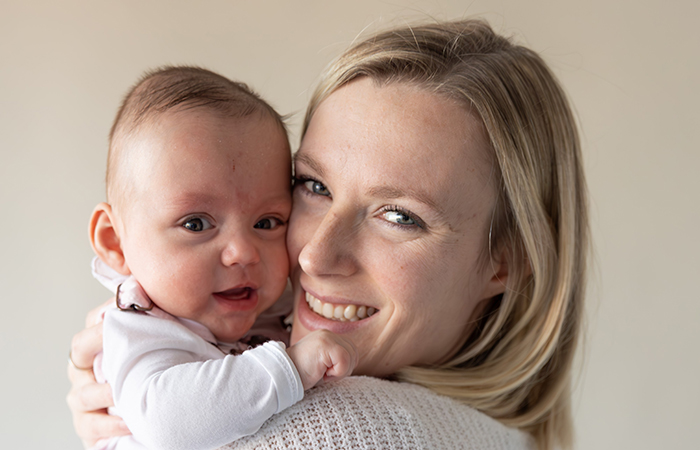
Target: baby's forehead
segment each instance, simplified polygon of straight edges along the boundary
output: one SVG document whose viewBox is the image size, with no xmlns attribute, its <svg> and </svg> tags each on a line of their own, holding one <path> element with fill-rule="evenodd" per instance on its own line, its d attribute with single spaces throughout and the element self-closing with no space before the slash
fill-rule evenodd
<svg viewBox="0 0 700 450">
<path fill-rule="evenodd" d="M 261 110 L 244 116 L 229 114 L 215 109 L 202 107 L 179 107 L 162 112 L 154 113 L 145 118 L 125 133 L 121 152 L 123 157 L 129 153 L 144 154 L 148 145 L 164 140 L 163 145 L 167 146 L 169 142 L 175 138 L 185 138 L 187 133 L 196 134 L 199 139 L 209 137 L 213 138 L 222 134 L 222 130 L 229 130 L 233 133 L 244 125 L 255 124 L 262 124 L 264 130 L 257 130 L 260 134 L 278 136 L 288 146 L 286 129 L 273 117 Z M 160 147 L 156 147 L 149 150 L 154 151 Z M 249 129 L 244 133 L 251 133 Z"/>
<path fill-rule="evenodd" d="M 119 159 L 118 182 L 126 181 L 134 195 L 145 184 L 162 187 L 177 185 L 183 179 L 200 179 L 206 184 L 209 178 L 227 179 L 234 174 L 243 177 L 250 176 L 250 172 L 259 176 L 270 176 L 266 171 L 272 164 L 278 171 L 281 166 L 285 171 L 273 176 L 287 176 L 291 171 L 290 152 L 286 134 L 270 116 L 254 114 L 243 117 L 232 117 L 199 108 L 164 113 L 150 122 L 145 122 L 122 141 Z"/>
<path fill-rule="evenodd" d="M 125 128 L 125 134 L 129 136 L 134 140 L 142 139 L 146 135 L 170 133 L 188 121 L 196 121 L 208 128 L 221 123 L 232 124 L 242 122 L 259 120 L 274 123 L 274 118 L 270 117 L 263 110 L 244 115 L 224 111 L 204 106 L 179 105 L 175 107 L 160 111 L 151 111 L 141 117 L 138 121 L 134 121 L 131 125 Z"/>
</svg>

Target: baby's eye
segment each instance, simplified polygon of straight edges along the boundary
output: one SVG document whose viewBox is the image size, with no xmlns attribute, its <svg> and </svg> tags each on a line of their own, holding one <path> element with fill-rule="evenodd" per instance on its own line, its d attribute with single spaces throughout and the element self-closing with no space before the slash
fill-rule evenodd
<svg viewBox="0 0 700 450">
<path fill-rule="evenodd" d="M 330 193 L 326 186 L 320 182 L 313 180 L 308 180 L 304 182 L 304 186 L 310 191 L 315 194 L 325 196 L 330 196 Z"/>
<path fill-rule="evenodd" d="M 407 214 L 399 211 L 386 211 L 385 214 L 385 219 L 390 222 L 392 222 L 400 225 L 409 226 L 416 225 L 416 221 Z"/>
<path fill-rule="evenodd" d="M 213 225 L 206 218 L 200 217 L 195 217 L 187 219 L 182 225 L 186 229 L 193 232 L 199 232 L 204 231 L 213 227 Z"/>
<path fill-rule="evenodd" d="M 274 229 L 285 224 L 282 220 L 272 217 L 262 219 L 254 225 L 254 228 L 259 229 L 265 229 L 269 230 Z"/>
</svg>

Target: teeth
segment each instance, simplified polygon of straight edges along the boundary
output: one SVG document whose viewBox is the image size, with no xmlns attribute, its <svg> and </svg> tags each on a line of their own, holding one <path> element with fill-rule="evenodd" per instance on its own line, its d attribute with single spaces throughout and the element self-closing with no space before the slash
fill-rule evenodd
<svg viewBox="0 0 700 450">
<path fill-rule="evenodd" d="M 318 299 L 314 299 L 312 306 L 313 311 L 317 313 L 318 314 L 322 314 L 323 308 L 323 306 L 322 302 Z"/>
<path fill-rule="evenodd" d="M 316 313 L 332 320 L 341 321 L 345 322 L 346 321 L 354 322 L 371 316 L 376 313 L 376 309 L 372 307 L 349 305 L 344 306 L 330 303 L 325 303 L 314 297 L 310 294 L 306 292 L 306 300 L 312 310 Z"/>
<path fill-rule="evenodd" d="M 326 304 L 323 304 L 322 314 L 327 318 L 333 318 L 334 309 L 332 304 L 328 303 L 324 303 Z"/>
<path fill-rule="evenodd" d="M 354 305 L 348 305 L 345 309 L 344 313 L 344 317 L 349 320 L 356 316 L 357 307 Z"/>
</svg>

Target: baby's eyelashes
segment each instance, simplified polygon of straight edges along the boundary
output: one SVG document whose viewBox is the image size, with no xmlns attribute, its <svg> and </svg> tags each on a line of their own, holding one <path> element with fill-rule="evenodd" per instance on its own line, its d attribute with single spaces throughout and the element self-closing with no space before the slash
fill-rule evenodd
<svg viewBox="0 0 700 450">
<path fill-rule="evenodd" d="M 253 228 L 259 229 L 263 229 L 270 230 L 278 228 L 278 227 L 286 225 L 286 222 L 278 218 L 274 217 L 268 217 L 262 219 L 255 224 Z"/>
<path fill-rule="evenodd" d="M 190 231 L 195 232 L 199 232 L 204 231 L 213 227 L 212 223 L 208 219 L 204 217 L 192 217 L 185 219 L 181 226 Z"/>
<path fill-rule="evenodd" d="M 218 222 L 211 216 L 199 213 L 187 216 L 178 223 L 179 226 L 192 233 L 200 233 L 224 225 L 226 221 L 224 217 L 224 222 Z M 268 216 L 260 219 L 253 225 L 254 229 L 271 231 L 281 229 L 287 225 L 287 221 L 280 217 L 276 216 Z M 238 227 L 245 227 L 245 225 L 233 219 L 230 225 Z"/>
</svg>

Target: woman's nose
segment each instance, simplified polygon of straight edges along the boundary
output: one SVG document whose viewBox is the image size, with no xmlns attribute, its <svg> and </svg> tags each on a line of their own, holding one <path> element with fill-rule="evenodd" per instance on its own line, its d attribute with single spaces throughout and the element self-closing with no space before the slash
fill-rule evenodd
<svg viewBox="0 0 700 450">
<path fill-rule="evenodd" d="M 230 238 L 223 250 L 221 255 L 222 263 L 226 266 L 232 266 L 237 264 L 243 266 L 253 265 L 260 261 L 260 256 L 259 251 L 255 243 L 255 238 L 241 235 L 238 235 Z"/>
<path fill-rule="evenodd" d="M 305 245 L 299 255 L 299 263 L 303 271 L 311 276 L 334 275 L 349 276 L 355 273 L 358 267 L 353 250 L 353 244 L 355 232 L 352 219 L 337 214 L 329 210 L 314 232 L 310 239 Z"/>
</svg>

